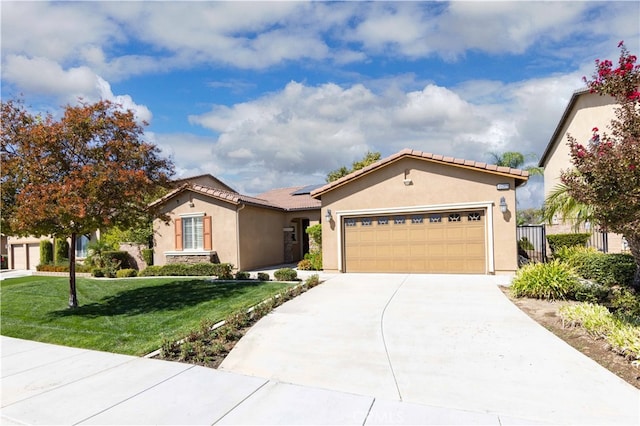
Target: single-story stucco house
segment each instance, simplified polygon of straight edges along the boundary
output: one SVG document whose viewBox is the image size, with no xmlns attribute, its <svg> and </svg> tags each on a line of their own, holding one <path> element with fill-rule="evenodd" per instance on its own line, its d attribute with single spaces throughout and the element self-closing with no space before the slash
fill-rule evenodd
<svg viewBox="0 0 640 426">
<path fill-rule="evenodd" d="M 549 195 L 560 182 L 561 172 L 572 168 L 568 143 L 570 135 L 580 142 L 586 145 L 592 137 L 592 130 L 595 126 L 602 132 L 610 133 L 608 126 L 615 117 L 615 108 L 619 106 L 614 98 L 610 96 L 602 96 L 596 93 L 591 93 L 587 88 L 573 93 L 560 120 L 557 125 L 539 162 L 539 166 L 544 168 L 544 194 L 546 199 Z M 547 225 L 546 234 L 575 233 L 574 218 L 564 218 L 554 217 L 552 224 Z M 607 232 L 607 252 L 619 252 L 629 250 L 621 235 Z M 579 231 L 593 231 L 582 226 Z"/>
<path fill-rule="evenodd" d="M 297 262 L 309 251 L 309 238 L 305 231 L 308 226 L 320 223 L 320 201 L 310 197 L 310 191 L 318 186 L 282 188 L 270 191 L 254 197 L 240 194 L 210 175 L 203 175 L 197 179 L 187 178 L 184 184 L 153 203 L 164 214 L 168 214 L 171 219 L 166 223 L 160 219 L 154 220 L 154 265 L 182 262 L 193 263 L 207 261 L 230 263 L 239 270 L 248 270 L 273 265 Z"/>
<path fill-rule="evenodd" d="M 322 200 L 323 231 L 323 262 L 325 270 L 345 272 L 389 272 L 498 274 L 514 272 L 517 268 L 516 225 L 516 201 L 515 188 L 527 182 L 528 172 L 489 164 L 406 149 L 315 190 L 310 196 Z"/>
<path fill-rule="evenodd" d="M 240 271 L 298 261 L 310 249 L 305 227 L 322 222 L 323 262 L 326 271 L 362 272 L 471 273 L 490 274 L 511 273 L 517 269 L 516 222 L 515 213 L 516 201 L 515 188 L 527 182 L 528 172 L 472 161 L 435 155 L 407 149 L 326 185 L 277 189 L 252 197 L 237 193 L 211 176 L 197 182 L 189 178 L 186 183 L 153 204 L 172 219 L 166 223 L 159 219 L 154 221 L 155 238 L 154 263 L 213 261 L 229 262 Z"/>
</svg>

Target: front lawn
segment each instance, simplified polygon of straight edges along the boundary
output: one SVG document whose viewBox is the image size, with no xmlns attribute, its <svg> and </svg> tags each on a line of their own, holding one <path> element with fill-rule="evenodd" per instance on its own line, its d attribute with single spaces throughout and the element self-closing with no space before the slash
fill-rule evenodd
<svg viewBox="0 0 640 426">
<path fill-rule="evenodd" d="M 80 307 L 73 310 L 67 309 L 69 286 L 67 277 L 30 276 L 1 281 L 1 335 L 63 345 L 134 355 L 143 355 L 159 348 L 165 339 L 177 340 L 199 326 L 203 320 L 218 321 L 233 313 L 251 306 L 277 293 L 288 285 L 284 283 L 270 282 L 213 281 L 199 278 L 158 278 L 103 280 L 84 278 L 77 278 L 77 290 Z"/>
</svg>

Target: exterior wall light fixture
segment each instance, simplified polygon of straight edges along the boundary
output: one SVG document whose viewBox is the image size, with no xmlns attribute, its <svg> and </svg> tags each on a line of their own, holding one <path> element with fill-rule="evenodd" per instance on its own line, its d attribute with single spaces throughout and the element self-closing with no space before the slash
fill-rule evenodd
<svg viewBox="0 0 640 426">
<path fill-rule="evenodd" d="M 331 209 L 327 209 L 327 211 L 325 215 L 325 220 L 328 222 L 330 222 L 332 219 Z"/>
<path fill-rule="evenodd" d="M 500 202 L 500 209 L 502 213 L 506 213 L 508 209 L 508 206 L 506 202 L 505 197 L 501 197 Z"/>
</svg>

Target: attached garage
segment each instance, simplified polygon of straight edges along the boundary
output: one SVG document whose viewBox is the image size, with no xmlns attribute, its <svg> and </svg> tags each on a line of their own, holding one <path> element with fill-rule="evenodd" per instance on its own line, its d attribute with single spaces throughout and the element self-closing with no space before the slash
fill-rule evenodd
<svg viewBox="0 0 640 426">
<path fill-rule="evenodd" d="M 37 265 L 39 264 L 39 243 L 26 243 L 24 244 L 14 244 L 10 245 L 10 268 L 18 270 L 35 270 Z"/>
<path fill-rule="evenodd" d="M 515 188 L 527 181 L 527 172 L 493 165 L 410 150 L 405 150 L 319 188 L 311 196 L 321 199 L 323 223 L 323 268 L 328 271 L 359 272 L 488 274 L 511 273 L 517 269 L 517 254 L 515 208 Z"/>
<path fill-rule="evenodd" d="M 427 273 L 485 273 L 487 268 L 486 245 L 485 212 L 481 210 L 467 211 L 421 212 L 398 215 L 383 215 L 364 217 L 347 217 L 343 219 L 345 272 L 404 272 Z"/>
</svg>

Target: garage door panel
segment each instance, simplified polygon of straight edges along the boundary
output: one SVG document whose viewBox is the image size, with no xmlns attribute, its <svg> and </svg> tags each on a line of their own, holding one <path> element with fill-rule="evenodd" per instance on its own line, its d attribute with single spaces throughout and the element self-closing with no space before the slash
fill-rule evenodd
<svg viewBox="0 0 640 426">
<path fill-rule="evenodd" d="M 484 212 L 441 212 L 346 219 L 344 225 L 345 271 L 350 272 L 420 272 L 443 273 L 486 273 L 486 250 Z"/>
</svg>

